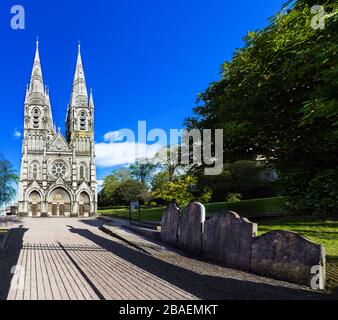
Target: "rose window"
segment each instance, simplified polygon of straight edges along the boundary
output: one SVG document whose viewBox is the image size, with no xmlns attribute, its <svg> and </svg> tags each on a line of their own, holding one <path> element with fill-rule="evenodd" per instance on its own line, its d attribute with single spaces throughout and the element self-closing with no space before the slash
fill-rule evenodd
<svg viewBox="0 0 338 320">
<path fill-rule="evenodd" d="M 57 162 L 53 164 L 51 171 L 55 177 L 60 178 L 60 177 L 64 177 L 67 171 L 66 165 L 62 162 Z"/>
</svg>

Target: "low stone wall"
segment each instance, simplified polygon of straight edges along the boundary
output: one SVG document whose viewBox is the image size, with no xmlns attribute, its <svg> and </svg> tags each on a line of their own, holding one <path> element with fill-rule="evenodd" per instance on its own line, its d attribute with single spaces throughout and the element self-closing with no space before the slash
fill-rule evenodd
<svg viewBox="0 0 338 320">
<path fill-rule="evenodd" d="M 190 203 L 186 209 L 184 214 L 181 219 L 179 227 L 178 247 L 182 249 L 190 252 L 197 255 L 200 255 L 202 251 L 202 239 L 205 217 L 205 207 L 200 203 L 194 202 L 196 203 Z"/>
<path fill-rule="evenodd" d="M 203 251 L 203 256 L 212 260 L 223 263 L 227 266 L 244 270 L 250 270 L 250 261 L 252 240 L 257 232 L 257 225 L 244 218 L 242 218 L 234 212 L 228 212 L 223 215 L 215 216 L 209 219 L 205 222 L 202 247 Z"/>
<path fill-rule="evenodd" d="M 316 266 L 319 267 L 319 274 L 321 277 L 322 288 L 325 283 L 325 254 L 323 246 L 312 242 L 298 234 L 293 232 L 283 231 L 272 231 L 253 239 L 251 250 L 251 272 L 282 280 L 307 285 L 311 285 L 311 281 L 314 276 L 312 269 L 316 270 Z"/>
<path fill-rule="evenodd" d="M 162 217 L 161 238 L 162 242 L 172 245 L 177 245 L 178 238 L 178 234 L 180 218 L 180 211 L 175 204 L 169 204 L 166 209 L 165 209 Z"/>
<path fill-rule="evenodd" d="M 179 210 L 173 203 L 165 209 L 162 221 L 161 238 L 163 242 L 174 245 L 189 252 L 223 264 L 230 267 L 282 280 L 310 286 L 317 289 L 323 289 L 325 284 L 325 252 L 323 246 L 312 242 L 296 233 L 285 231 L 273 231 L 257 237 L 257 225 L 233 212 L 227 212 L 213 217 L 205 221 L 205 207 L 200 203 L 190 203 L 182 217 L 180 217 Z"/>
</svg>

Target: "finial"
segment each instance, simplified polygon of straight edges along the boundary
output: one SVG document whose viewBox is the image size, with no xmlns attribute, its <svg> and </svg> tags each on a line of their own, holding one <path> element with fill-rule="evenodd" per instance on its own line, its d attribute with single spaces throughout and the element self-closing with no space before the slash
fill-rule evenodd
<svg viewBox="0 0 338 320">
<path fill-rule="evenodd" d="M 36 47 L 38 50 L 39 46 L 39 36 L 36 36 Z"/>
<path fill-rule="evenodd" d="M 62 128 L 58 127 L 58 133 L 60 133 L 61 129 Z"/>
<path fill-rule="evenodd" d="M 78 49 L 79 53 L 81 49 L 81 43 L 79 39 L 78 41 Z"/>
</svg>

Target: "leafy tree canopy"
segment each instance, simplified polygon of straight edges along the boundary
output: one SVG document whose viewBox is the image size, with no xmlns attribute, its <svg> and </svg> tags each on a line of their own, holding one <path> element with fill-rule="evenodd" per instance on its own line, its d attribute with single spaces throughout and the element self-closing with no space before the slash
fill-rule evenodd
<svg viewBox="0 0 338 320">
<path fill-rule="evenodd" d="M 144 183 L 148 182 L 151 178 L 153 174 L 157 167 L 157 165 L 147 160 L 143 161 L 136 161 L 135 164 L 131 164 L 129 168 L 131 176 L 132 176 L 141 182 Z"/>
<path fill-rule="evenodd" d="M 148 192 L 147 187 L 144 183 L 131 179 L 129 179 L 122 182 L 116 191 L 121 197 L 123 200 L 129 203 L 130 201 L 143 200 L 148 200 L 150 196 Z"/>
<path fill-rule="evenodd" d="M 167 202 L 174 202 L 181 206 L 187 204 L 192 201 L 208 202 L 211 196 L 210 190 L 203 190 L 197 193 L 191 192 L 191 187 L 195 187 L 197 183 L 197 178 L 192 176 L 185 176 L 177 178 L 175 181 L 169 181 L 163 182 L 154 190 L 152 194 L 154 198 L 162 199 Z"/>
<path fill-rule="evenodd" d="M 328 212 L 338 208 L 337 168 L 338 140 L 338 40 L 337 36 L 338 24 L 337 1 L 288 1 L 283 11 L 271 20 L 271 24 L 263 30 L 248 33 L 245 39 L 245 46 L 236 51 L 231 62 L 225 62 L 222 68 L 222 79 L 210 85 L 208 89 L 199 96 L 198 103 L 194 110 L 195 116 L 186 120 L 187 128 L 198 128 L 223 129 L 225 157 L 230 162 L 244 159 L 253 160 L 259 155 L 265 157 L 268 163 L 273 164 L 279 171 L 285 194 L 289 196 L 290 202 L 296 210 L 312 210 Z M 324 29 L 315 29 L 310 26 L 314 16 L 311 12 L 311 6 L 317 4 L 324 6 L 326 12 Z"/>
<path fill-rule="evenodd" d="M 19 180 L 19 178 L 11 163 L 6 159 L 4 157 L 1 153 L 0 156 L 0 208 L 1 208 L 6 205 L 14 199 L 16 192 L 16 188 L 15 190 L 14 186 Z"/>
</svg>

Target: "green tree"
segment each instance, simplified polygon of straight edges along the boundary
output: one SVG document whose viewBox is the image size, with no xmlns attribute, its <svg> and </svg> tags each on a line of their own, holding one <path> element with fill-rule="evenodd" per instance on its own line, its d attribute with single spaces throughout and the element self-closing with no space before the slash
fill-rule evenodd
<svg viewBox="0 0 338 320">
<path fill-rule="evenodd" d="M 187 204 L 192 201 L 208 202 L 210 198 L 211 194 L 210 190 L 202 190 L 202 192 L 191 192 L 191 187 L 195 186 L 197 182 L 196 178 L 192 176 L 182 176 L 173 181 L 168 181 L 160 184 L 152 193 L 153 197 L 156 198 L 162 199 L 167 202 L 174 202 L 180 206 L 183 206 Z"/>
<path fill-rule="evenodd" d="M 154 176 L 151 183 L 151 187 L 152 191 L 159 189 L 163 186 L 162 185 L 170 181 L 171 181 L 168 172 L 164 171 L 162 171 L 154 175 Z"/>
<path fill-rule="evenodd" d="M 114 170 L 112 173 L 113 176 L 116 177 L 117 180 L 121 182 L 132 178 L 132 176 L 130 170 L 127 168 L 119 168 L 121 169 Z"/>
<path fill-rule="evenodd" d="M 19 180 L 19 178 L 11 163 L 0 154 L 0 208 L 1 208 L 6 205 L 14 199 L 16 192 L 16 188 L 15 190 L 14 186 Z"/>
<path fill-rule="evenodd" d="M 185 172 L 184 167 L 181 162 L 182 155 L 181 154 L 182 149 L 181 146 L 177 145 L 172 145 L 174 146 L 170 146 L 164 147 L 158 152 L 156 154 L 153 160 L 153 161 L 158 163 L 158 166 L 163 170 L 161 171 L 166 173 L 165 174 L 169 181 L 173 181 L 174 180 L 176 175 L 179 175 L 183 173 L 181 172 Z"/>
<path fill-rule="evenodd" d="M 131 179 L 129 179 L 122 182 L 116 191 L 121 197 L 124 201 L 128 203 L 132 201 L 141 200 L 148 200 L 150 196 L 147 187 L 144 183 Z"/>
<path fill-rule="evenodd" d="M 203 167 L 195 171 L 194 173 L 197 178 L 197 184 L 198 188 L 208 187 L 212 192 L 212 196 L 211 201 L 216 202 L 225 201 L 229 193 L 238 193 L 242 195 L 244 199 L 257 198 L 273 196 L 278 195 L 278 181 L 270 180 L 264 178 L 263 173 L 266 170 L 274 170 L 257 161 L 241 160 L 230 164 L 228 163 L 224 164 L 223 172 L 219 175 L 213 176 L 208 176 L 204 175 Z"/>
<path fill-rule="evenodd" d="M 124 168 L 119 169 L 114 171 L 109 175 L 104 178 L 103 186 L 98 198 L 99 202 L 99 206 L 105 206 L 117 204 L 120 204 L 123 200 L 120 195 L 116 192 L 120 186 L 123 182 L 131 179 L 131 175 L 128 169 Z"/>
<path fill-rule="evenodd" d="M 157 164 L 155 164 L 147 160 L 143 160 L 145 161 L 136 161 L 135 164 L 131 164 L 129 167 L 130 172 L 131 176 L 132 176 L 141 182 L 144 183 L 148 182 L 151 178 L 152 174 L 153 174 L 157 167 Z"/>
<path fill-rule="evenodd" d="M 263 165 L 256 161 L 241 160 L 233 163 L 228 166 L 229 170 L 232 188 L 234 192 L 245 193 L 254 188 L 258 188 L 264 185 L 265 183 L 262 177 L 262 173 L 264 169 Z"/>
<path fill-rule="evenodd" d="M 330 212 L 338 209 L 338 191 L 336 183 L 338 174 L 337 158 L 338 150 L 338 45 L 337 36 L 338 24 L 337 1 L 289 1 L 286 9 L 276 16 L 268 27 L 261 31 L 249 32 L 245 40 L 245 46 L 241 49 L 237 50 L 231 62 L 225 62 L 222 68 L 222 80 L 212 84 L 199 98 L 198 104 L 194 110 L 195 116 L 186 120 L 187 128 L 224 128 L 224 141 L 225 159 L 231 162 L 244 159 L 253 160 L 259 155 L 266 158 L 267 163 L 271 164 L 278 170 L 284 192 L 289 197 L 289 201 L 293 208 L 300 210 Z M 315 29 L 311 27 L 311 22 L 314 17 L 310 7 L 315 4 L 323 5 L 326 12 L 324 29 Z"/>
</svg>

